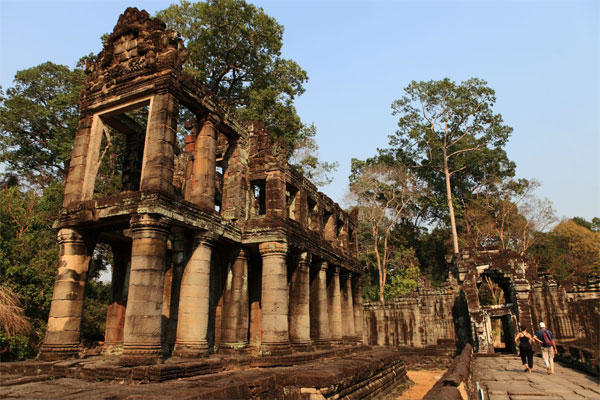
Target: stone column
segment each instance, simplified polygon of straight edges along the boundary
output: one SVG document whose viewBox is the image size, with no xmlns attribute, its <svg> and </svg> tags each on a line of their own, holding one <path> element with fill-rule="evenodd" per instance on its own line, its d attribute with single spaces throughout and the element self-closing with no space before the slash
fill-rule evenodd
<svg viewBox="0 0 600 400">
<path fill-rule="evenodd" d="M 340 271 L 339 267 L 333 266 L 330 269 L 330 278 L 328 284 L 328 311 L 331 345 L 342 345 L 342 311 L 341 307 L 340 284 L 339 275 Z"/>
<path fill-rule="evenodd" d="M 306 252 L 302 252 L 299 258 L 298 263 L 291 277 L 290 288 L 289 331 L 290 341 L 293 348 L 298 351 L 309 351 L 311 346 L 310 331 L 310 308 L 309 304 L 310 298 L 310 278 L 309 273 L 311 258 L 310 254 Z"/>
<path fill-rule="evenodd" d="M 125 318 L 123 353 L 120 360 L 120 365 L 140 365 L 156 362 L 161 352 L 162 305 L 164 285 L 164 275 L 167 249 L 168 223 L 162 218 L 147 214 L 141 214 L 131 217 L 131 227 L 133 236 L 131 266 L 127 306 Z"/>
<path fill-rule="evenodd" d="M 343 344 L 355 344 L 356 340 L 354 321 L 353 296 L 352 289 L 352 273 L 347 273 L 342 275 L 341 284 L 341 297 L 342 319 L 342 326 L 343 330 L 342 335 Z"/>
<path fill-rule="evenodd" d="M 194 357 L 208 355 L 207 335 L 208 327 L 209 300 L 210 271 L 213 243 L 202 233 L 197 233 L 194 238 L 194 249 L 186 265 L 182 276 L 178 311 L 177 332 L 176 340 L 173 354 L 182 357 Z"/>
<path fill-rule="evenodd" d="M 259 250 L 263 259 L 261 305 L 262 309 L 262 332 L 261 355 L 267 355 L 286 354 L 291 352 L 288 333 L 288 300 L 287 267 L 286 262 L 287 244 L 279 242 L 264 242 L 259 245 Z"/>
<path fill-rule="evenodd" d="M 266 216 L 272 218 L 287 218 L 286 211 L 287 208 L 286 203 L 286 187 L 285 176 L 283 172 L 279 170 L 267 172 L 265 185 L 266 203 Z"/>
<path fill-rule="evenodd" d="M 248 321 L 248 271 L 247 258 L 243 249 L 241 249 L 232 265 L 226 280 L 223 306 L 222 329 L 222 333 L 220 349 L 244 349 L 247 345 Z"/>
<path fill-rule="evenodd" d="M 63 207 L 66 207 L 72 203 L 82 200 L 84 189 L 84 178 L 87 164 L 88 152 L 91 136 L 91 131 L 93 119 L 93 115 L 87 115 L 81 114 L 74 141 L 69 164 L 69 169 L 65 184 L 65 190 L 63 203 Z"/>
<path fill-rule="evenodd" d="M 358 275 L 355 275 L 352 280 L 353 314 L 354 312 L 354 326 L 357 344 L 363 344 L 363 337 L 364 315 L 362 300 L 362 276 Z"/>
<path fill-rule="evenodd" d="M 162 314 L 164 323 L 162 327 L 162 343 L 163 353 L 167 354 L 171 354 L 174 348 L 177 332 L 177 325 L 181 283 L 186 261 L 186 244 L 193 244 L 186 240 L 186 233 L 175 228 L 171 230 L 169 238 L 171 243 L 170 262 L 167 262 L 167 269 L 165 273 Z"/>
<path fill-rule="evenodd" d="M 40 353 L 40 358 L 44 360 L 52 360 L 68 358 L 77 354 L 80 349 L 80 331 L 86 278 L 93 247 L 85 239 L 81 233 L 74 230 L 65 228 L 60 230 L 58 234 L 58 241 L 60 249 L 57 275 L 55 281 L 46 334 Z"/>
<path fill-rule="evenodd" d="M 318 264 L 316 273 L 311 282 L 310 295 L 310 332 L 313 345 L 318 349 L 327 349 L 331 348 L 328 311 L 327 280 L 327 272 L 328 264 L 325 260 Z"/>
<path fill-rule="evenodd" d="M 123 338 L 123 332 L 125 320 L 129 275 L 131 256 L 131 245 L 111 245 L 113 257 L 111 288 L 111 299 L 107 309 L 107 313 L 103 351 L 104 354 L 116 354 L 122 352 Z"/>
<path fill-rule="evenodd" d="M 232 138 L 230 145 L 234 147 L 230 157 L 228 161 L 223 180 L 223 192 L 221 208 L 221 216 L 226 219 L 233 220 L 241 219 L 245 215 L 247 183 L 244 178 L 247 174 L 249 153 L 246 139 L 240 137 L 234 140 Z"/>
<path fill-rule="evenodd" d="M 215 211 L 215 204 L 214 200 L 215 194 L 216 164 L 216 142 L 218 133 L 217 129 L 219 122 L 215 114 L 209 114 L 206 119 L 195 141 L 194 150 L 194 158 L 192 172 L 192 186 L 189 200 L 193 203 L 204 209 L 211 211 Z"/>
<path fill-rule="evenodd" d="M 146 142 L 142 166 L 140 188 L 141 191 L 158 191 L 170 193 L 174 193 L 173 183 L 174 145 L 177 129 L 178 103 L 174 96 L 169 93 L 159 93 L 152 98 L 149 112 Z"/>
</svg>

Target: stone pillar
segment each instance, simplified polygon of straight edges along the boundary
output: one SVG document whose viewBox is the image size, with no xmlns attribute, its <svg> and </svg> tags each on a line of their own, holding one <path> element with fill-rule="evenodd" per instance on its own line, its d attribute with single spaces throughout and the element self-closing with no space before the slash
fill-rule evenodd
<svg viewBox="0 0 600 400">
<path fill-rule="evenodd" d="M 286 262 L 287 244 L 279 242 L 264 242 L 259 245 L 259 250 L 263 259 L 261 305 L 262 309 L 262 332 L 261 355 L 267 355 L 286 354 L 291 352 L 288 333 L 288 300 L 287 267 Z"/>
<path fill-rule="evenodd" d="M 194 248 L 182 275 L 178 312 L 177 333 L 173 355 L 184 357 L 194 357 L 208 355 L 207 334 L 208 326 L 210 271 L 213 243 L 202 233 L 197 233 L 194 238 Z"/>
<path fill-rule="evenodd" d="M 247 258 L 243 249 L 241 249 L 231 267 L 226 280 L 223 300 L 222 333 L 220 349 L 244 349 L 247 345 L 248 321 L 248 271 Z"/>
<path fill-rule="evenodd" d="M 171 230 L 169 238 L 171 244 L 170 261 L 166 263 L 168 268 L 165 273 L 162 314 L 164 323 L 162 327 L 162 346 L 164 354 L 171 354 L 174 348 L 176 339 L 179 301 L 180 296 L 181 282 L 186 261 L 186 242 L 190 243 L 185 239 L 186 235 L 184 231 L 179 231 L 175 228 Z"/>
<path fill-rule="evenodd" d="M 65 190 L 63 203 L 63 207 L 67 207 L 72 203 L 82 200 L 84 189 L 84 177 L 85 177 L 89 146 L 91 137 L 91 132 L 93 119 L 93 115 L 81 115 L 79 121 L 69 164 L 69 169 L 65 184 Z"/>
<path fill-rule="evenodd" d="M 169 93 L 159 93 L 152 98 L 149 111 L 146 144 L 144 151 L 144 156 L 142 167 L 140 189 L 142 191 L 160 191 L 174 194 L 173 181 L 174 145 L 177 129 L 178 103 L 174 96 Z"/>
<path fill-rule="evenodd" d="M 72 229 L 61 229 L 58 234 L 58 241 L 60 249 L 57 275 L 55 281 L 46 334 L 40 353 L 40 358 L 44 360 L 52 360 L 68 358 L 77 354 L 80 349 L 80 333 L 86 277 L 93 248 L 90 243 L 86 241 L 82 234 Z"/>
<path fill-rule="evenodd" d="M 286 201 L 286 187 L 285 176 L 283 172 L 278 170 L 267 172 L 265 185 L 266 203 L 266 216 L 272 218 L 287 218 L 286 212 L 287 208 Z"/>
<path fill-rule="evenodd" d="M 325 260 L 318 264 L 316 273 L 311 282 L 310 295 L 310 333 L 313 345 L 318 349 L 327 349 L 331 348 L 328 311 L 327 280 L 327 272 L 328 264 Z"/>
<path fill-rule="evenodd" d="M 133 236 L 131 266 L 127 306 L 125 319 L 124 332 L 123 354 L 120 360 L 120 365 L 138 365 L 156 362 L 161 352 L 162 305 L 164 285 L 164 275 L 167 249 L 168 223 L 162 218 L 147 214 L 142 214 L 131 217 L 131 227 Z"/>
<path fill-rule="evenodd" d="M 352 280 L 353 314 L 354 312 L 354 326 L 357 344 L 363 344 L 363 335 L 364 317 L 364 313 L 362 301 L 362 276 L 358 275 L 355 275 Z"/>
<path fill-rule="evenodd" d="M 289 331 L 290 341 L 293 348 L 298 351 L 309 351 L 311 347 L 310 328 L 310 278 L 309 274 L 311 258 L 310 254 L 306 252 L 302 252 L 299 258 L 298 263 L 291 277 L 290 288 Z"/>
<path fill-rule="evenodd" d="M 194 150 L 194 157 L 192 173 L 192 186 L 189 200 L 193 203 L 206 210 L 215 211 L 215 203 L 214 199 L 215 195 L 216 163 L 216 147 L 218 120 L 214 114 L 209 114 L 204 123 L 195 141 Z"/>
<path fill-rule="evenodd" d="M 241 219 L 245 215 L 247 183 L 245 179 L 247 175 L 249 154 L 246 140 L 240 137 L 235 140 L 232 139 L 230 146 L 235 146 L 228 161 L 223 180 L 223 192 L 221 208 L 221 216 L 226 219 L 233 220 Z"/>
<path fill-rule="evenodd" d="M 332 267 L 331 270 L 327 289 L 328 293 L 328 311 L 330 335 L 332 345 L 342 345 L 342 311 L 341 307 L 340 284 L 339 275 L 340 271 L 339 267 Z"/>
<path fill-rule="evenodd" d="M 123 332 L 125 320 L 129 275 L 131 256 L 131 245 L 111 245 L 113 258 L 111 286 L 111 299 L 107 309 L 107 314 L 104 339 L 103 354 L 119 354 L 122 352 L 123 338 Z"/>
<path fill-rule="evenodd" d="M 352 286 L 352 273 L 347 273 L 342 275 L 341 284 L 341 297 L 342 319 L 342 326 L 343 330 L 342 335 L 343 344 L 355 344 L 356 340 L 355 330 Z"/>
</svg>

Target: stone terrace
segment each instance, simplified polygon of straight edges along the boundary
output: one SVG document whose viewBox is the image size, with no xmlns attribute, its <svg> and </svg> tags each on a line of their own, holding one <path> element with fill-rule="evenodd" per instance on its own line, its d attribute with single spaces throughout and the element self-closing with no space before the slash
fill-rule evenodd
<svg viewBox="0 0 600 400">
<path fill-rule="evenodd" d="M 249 398 L 272 399 L 312 399 L 364 398 L 383 395 L 407 379 L 400 353 L 390 348 L 371 349 L 367 346 L 299 354 L 284 357 L 238 357 L 232 358 L 211 356 L 207 359 L 194 361 L 172 358 L 166 364 L 131 368 L 118 366 L 110 357 L 94 357 L 89 359 L 51 362 L 32 361 L 24 363 L 1 364 L 0 398 L 47 399 L 173 399 L 230 399 Z M 141 379 L 148 383 L 140 385 L 133 378 Z"/>
</svg>

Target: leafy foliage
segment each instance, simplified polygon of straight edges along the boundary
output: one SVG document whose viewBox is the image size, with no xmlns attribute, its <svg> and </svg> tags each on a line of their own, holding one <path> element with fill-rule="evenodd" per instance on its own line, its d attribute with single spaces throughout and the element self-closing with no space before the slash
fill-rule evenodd
<svg viewBox="0 0 600 400">
<path fill-rule="evenodd" d="M 506 303 L 504 292 L 495 281 L 488 276 L 484 276 L 483 281 L 479 289 L 479 298 L 481 306 L 497 305 L 501 305 Z"/>
<path fill-rule="evenodd" d="M 352 159 L 352 174 L 350 189 L 356 203 L 359 207 L 359 222 L 364 230 L 368 230 L 370 234 L 364 235 L 366 239 L 366 245 L 361 247 L 362 252 L 376 269 L 378 273 L 379 301 L 383 303 L 385 299 L 384 293 L 386 286 L 388 271 L 397 270 L 397 278 L 402 276 L 400 270 L 415 266 L 415 257 L 413 249 L 403 247 L 397 241 L 396 235 L 402 223 L 411 219 L 415 208 L 415 201 L 422 189 L 419 182 L 406 169 L 396 165 L 388 165 L 384 163 L 372 164 Z M 397 285 L 402 282 L 396 281 Z"/>
<path fill-rule="evenodd" d="M 173 4 L 166 9 L 158 12 L 157 16 L 182 35 L 186 43 L 189 55 L 184 70 L 194 75 L 211 90 L 238 112 L 240 117 L 247 120 L 258 120 L 264 123 L 274 136 L 286 138 L 292 151 L 298 141 L 314 135 L 314 130 L 302 124 L 293 104 L 295 98 L 304 92 L 304 84 L 308 79 L 307 73 L 296 62 L 281 57 L 282 40 L 284 28 L 260 8 L 241 0 L 209 0 L 205 2 L 191 2 L 183 0 L 178 4 Z"/>
<path fill-rule="evenodd" d="M 406 95 L 392 104 L 393 114 L 399 116 L 398 129 L 390 138 L 391 148 L 383 151 L 384 154 L 414 169 L 429 186 L 433 195 L 428 203 L 431 215 L 435 218 L 443 217 L 442 198 L 446 199 L 454 244 L 454 253 L 458 252 L 458 241 L 454 213 L 457 203 L 452 199 L 460 199 L 468 196 L 475 186 L 492 176 L 501 178 L 514 175 L 514 164 L 509 161 L 503 148 L 513 129 L 503 124 L 502 116 L 494 113 L 495 93 L 483 80 L 473 78 L 459 84 L 446 79 L 439 81 L 417 82 L 413 81 L 405 90 Z"/>
<path fill-rule="evenodd" d="M 27 317 L 33 326 L 30 336 L 17 335 L 13 338 L 2 332 L 7 340 L 3 340 L 2 351 L 10 359 L 34 356 L 43 337 L 52 294 L 58 256 L 55 234 L 51 229 L 52 221 L 58 213 L 62 199 L 62 185 L 53 184 L 46 188 L 41 196 L 33 191 L 22 191 L 16 186 L 0 188 L 0 256 L 0 279 L 3 285 L 17 294 Z"/>
<path fill-rule="evenodd" d="M 16 73 L 13 87 L 7 89 L 6 94 L 0 91 L 0 162 L 6 163 L 8 172 L 12 172 L 25 179 L 29 183 L 42 188 L 54 180 L 62 181 L 66 176 L 71 152 L 78 121 L 78 100 L 83 81 L 83 72 L 78 69 L 72 71 L 68 67 L 47 62 Z"/>
<path fill-rule="evenodd" d="M 592 231 L 585 226 L 581 226 L 582 219 L 572 219 L 559 223 L 550 233 L 539 233 L 540 239 L 538 244 L 532 248 L 531 255 L 540 263 L 540 270 L 549 272 L 559 281 L 579 281 L 587 277 L 600 275 L 600 232 Z"/>
<path fill-rule="evenodd" d="M 534 196 L 534 191 L 540 185 L 537 181 L 507 179 L 502 182 L 496 182 L 488 185 L 484 188 L 475 192 L 469 202 L 463 204 L 462 224 L 465 228 L 461 239 L 470 247 L 497 247 L 504 250 L 512 250 L 524 255 L 531 246 L 535 244 L 539 237 L 537 232 L 546 230 L 554 223 L 556 219 L 552 205 L 547 199 L 541 200 Z"/>
<path fill-rule="evenodd" d="M 58 257 L 58 247 L 56 243 L 56 234 L 51 226 L 61 207 L 64 187 L 54 181 L 40 193 L 33 190 L 24 190 L 15 185 L 6 185 L 0 188 L 0 275 L 0 280 L 4 288 L 8 288 L 18 296 L 25 315 L 33 327 L 28 334 L 22 333 L 15 335 L 5 328 L 1 330 L 3 359 L 23 359 L 35 356 L 44 336 L 52 295 Z M 98 273 L 104 266 L 104 258 L 97 254 L 91 264 L 88 279 L 82 331 L 84 338 L 96 339 L 104 333 L 104 325 L 110 286 L 97 281 Z"/>
<path fill-rule="evenodd" d="M 330 177 L 330 173 L 336 170 L 340 163 L 336 162 L 330 163 L 319 160 L 319 156 L 318 151 L 319 147 L 313 137 L 305 137 L 297 142 L 296 147 L 289 161 L 291 165 L 297 169 L 314 184 L 317 186 L 323 186 L 332 182 L 332 178 Z"/>
</svg>

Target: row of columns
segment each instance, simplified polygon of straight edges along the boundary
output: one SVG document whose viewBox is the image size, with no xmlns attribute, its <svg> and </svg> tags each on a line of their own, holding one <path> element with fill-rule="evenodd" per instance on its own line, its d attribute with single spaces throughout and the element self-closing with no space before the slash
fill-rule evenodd
<svg viewBox="0 0 600 400">
<path fill-rule="evenodd" d="M 318 262 L 311 278 L 311 256 L 305 252 L 301 254 L 288 281 L 287 245 L 282 242 L 266 242 L 259 245 L 262 262 L 262 284 L 260 290 L 260 349 L 262 354 L 286 354 L 293 349 L 328 348 L 333 345 L 352 344 L 362 341 L 362 308 L 360 279 L 353 279 L 350 272 L 340 274 L 340 267 L 329 266 L 326 261 Z M 121 359 L 124 366 L 151 362 L 161 355 L 162 308 L 168 233 L 168 222 L 159 217 L 143 214 L 134 216 L 131 221 L 132 241 L 129 281 L 123 331 L 123 354 Z M 73 230 L 64 229 L 59 232 L 60 254 L 59 270 L 52 301 L 47 333 L 42 352 L 42 359 L 63 358 L 78 352 L 85 283 L 92 247 L 80 234 Z M 205 234 L 195 234 L 192 251 L 181 278 L 174 356 L 197 357 L 208 353 L 209 296 L 210 276 L 213 242 Z M 221 349 L 235 349 L 247 346 L 250 321 L 248 262 L 245 252 L 241 250 L 233 262 L 225 284 L 221 325 Z M 110 341 L 117 341 L 120 334 L 112 331 Z"/>
</svg>

